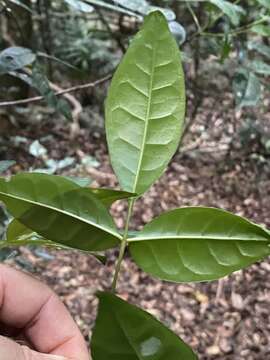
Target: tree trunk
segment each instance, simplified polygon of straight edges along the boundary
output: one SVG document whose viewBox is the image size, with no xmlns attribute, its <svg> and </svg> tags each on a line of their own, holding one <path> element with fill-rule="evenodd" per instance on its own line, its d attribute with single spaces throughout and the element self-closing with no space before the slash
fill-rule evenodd
<svg viewBox="0 0 270 360">
<path fill-rule="evenodd" d="M 30 12 L 26 10 L 19 6 L 11 4 L 9 7 L 12 11 L 4 11 L 1 15 L 1 21 L 2 49 L 12 46 L 20 46 L 28 48 L 31 48 L 32 42 L 32 33 L 33 29 L 32 20 L 32 16 Z M 23 98 L 28 96 L 29 86 L 22 81 L 14 77 L 9 76 L 5 76 L 0 78 L 0 86 L 4 85 L 5 88 L 1 92 L 1 101 L 5 96 L 10 99 L 10 94 L 5 89 L 9 90 L 11 87 L 17 90 L 12 93 L 12 97 L 16 99 Z M 31 8 L 31 0 L 23 0 L 23 2 L 27 7 Z"/>
</svg>

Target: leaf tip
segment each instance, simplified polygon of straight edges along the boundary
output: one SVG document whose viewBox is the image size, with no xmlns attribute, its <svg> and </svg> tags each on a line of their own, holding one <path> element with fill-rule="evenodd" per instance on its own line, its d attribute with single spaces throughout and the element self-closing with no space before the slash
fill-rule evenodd
<svg viewBox="0 0 270 360">
<path fill-rule="evenodd" d="M 112 293 L 108 291 L 102 291 L 100 290 L 96 292 L 96 296 L 100 302 L 101 301 L 108 299 L 107 300 L 115 296 Z"/>
<path fill-rule="evenodd" d="M 167 20 L 164 14 L 159 10 L 152 10 L 154 11 L 150 11 L 148 15 L 145 18 L 145 23 L 152 22 L 164 24 L 164 22 L 167 26 Z"/>
</svg>

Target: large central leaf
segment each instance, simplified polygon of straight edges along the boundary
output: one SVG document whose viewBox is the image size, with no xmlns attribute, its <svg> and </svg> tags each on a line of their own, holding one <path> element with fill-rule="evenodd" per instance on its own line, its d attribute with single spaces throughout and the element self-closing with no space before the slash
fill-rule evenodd
<svg viewBox="0 0 270 360">
<path fill-rule="evenodd" d="M 178 146 L 181 134 L 185 109 L 185 99 L 184 78 L 180 60 L 180 55 L 178 47 L 168 28 L 167 21 L 161 13 L 153 12 L 146 19 L 143 28 L 134 39 L 116 72 L 112 81 L 106 104 L 106 130 L 109 149 L 113 168 L 123 189 L 134 193 L 141 194 L 147 190 L 151 185 L 163 172 Z"/>
<path fill-rule="evenodd" d="M 117 245 L 121 237 L 118 233 L 111 217 L 105 206 L 89 189 L 80 187 L 71 181 L 64 178 L 42 174 L 20 174 L 13 177 L 8 181 L 4 179 L 0 179 L 0 198 L 6 205 L 10 213 L 24 225 L 46 238 L 78 249 L 92 251 L 103 250 Z"/>
<path fill-rule="evenodd" d="M 91 346 L 93 360 L 197 360 L 196 356 L 188 346 L 170 330 L 152 316 L 144 311 L 126 302 L 112 294 L 108 293 L 99 293 L 100 302 L 98 315 L 95 328 L 93 334 Z"/>
<path fill-rule="evenodd" d="M 240 217 L 219 209 L 199 207 L 191 207 L 172 210 L 156 218 L 134 237 L 129 239 L 131 252 L 137 264 L 145 271 L 164 280 L 179 282 L 203 281 L 216 279 L 229 274 L 262 259 L 270 254 L 270 234 L 267 230 Z"/>
</svg>

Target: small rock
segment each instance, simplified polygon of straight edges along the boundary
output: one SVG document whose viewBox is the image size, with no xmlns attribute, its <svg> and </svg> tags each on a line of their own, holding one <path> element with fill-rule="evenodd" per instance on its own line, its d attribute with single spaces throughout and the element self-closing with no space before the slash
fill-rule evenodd
<svg viewBox="0 0 270 360">
<path fill-rule="evenodd" d="M 231 295 L 231 299 L 232 305 L 235 309 L 240 310 L 242 310 L 244 307 L 244 303 L 243 299 L 241 295 L 233 292 Z"/>
<path fill-rule="evenodd" d="M 223 352 L 227 354 L 228 353 L 232 352 L 233 348 L 229 340 L 230 339 L 222 338 L 219 343 L 220 348 L 222 351 Z"/>
<path fill-rule="evenodd" d="M 190 322 L 194 320 L 195 318 L 195 314 L 189 310 L 184 308 L 183 308 L 180 310 L 181 314 L 182 315 L 184 320 Z"/>
<path fill-rule="evenodd" d="M 220 354 L 220 348 L 216 345 L 212 345 L 214 346 L 209 347 L 206 349 L 206 353 L 209 355 L 216 355 Z"/>
</svg>

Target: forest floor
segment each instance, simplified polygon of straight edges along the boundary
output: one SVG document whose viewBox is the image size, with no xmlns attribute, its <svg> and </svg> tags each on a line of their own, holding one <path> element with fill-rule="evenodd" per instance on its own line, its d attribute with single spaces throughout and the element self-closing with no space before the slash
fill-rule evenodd
<svg viewBox="0 0 270 360">
<path fill-rule="evenodd" d="M 270 226 L 270 171 L 269 158 L 256 135 L 250 136 L 244 132 L 242 113 L 233 111 L 231 96 L 224 94 L 222 108 L 230 109 L 224 113 L 216 112 L 217 100 L 206 98 L 189 135 L 185 139 L 182 150 L 175 155 L 166 172 L 158 182 L 136 203 L 132 226 L 137 229 L 163 211 L 181 206 L 194 205 L 217 206 L 234 212 L 257 222 Z M 222 280 L 208 283 L 188 284 L 176 284 L 164 282 L 154 279 L 139 270 L 127 254 L 118 283 L 118 292 L 123 298 L 141 306 L 166 324 L 194 348 L 202 360 L 265 360 L 270 358 L 270 261 L 266 260 L 243 271 L 239 271 Z M 77 252 L 53 251 L 44 253 L 41 257 L 39 253 L 22 247 L 20 254 L 7 262 L 17 266 L 26 264 L 33 274 L 46 282 L 58 293 L 69 309 L 87 338 L 93 326 L 96 314 L 97 304 L 95 294 L 98 289 L 106 289 L 110 287 L 117 251 L 109 251 L 107 266 L 100 265 L 93 257 Z M 112 187 L 118 186 L 110 165 L 104 134 L 98 129 L 93 130 L 83 129 L 75 139 L 70 139 L 69 126 L 59 122 L 45 121 L 14 129 L 14 139 L 19 136 L 27 140 L 10 143 L 10 138 L 5 140 L 9 145 L 4 157 L 18 161 L 12 170 L 16 172 L 33 168 L 44 167 L 42 159 L 29 155 L 29 144 L 38 138 L 48 151 L 47 157 L 56 160 L 72 155 L 78 163 L 87 155 L 91 155 L 98 163 L 74 169 L 65 170 L 64 173 L 93 178 L 93 186 Z M 111 207 L 118 226 L 122 228 L 126 210 L 126 202 L 118 202 Z M 260 116 L 261 124 L 269 122 L 269 113 L 264 112 Z M 244 136 L 241 144 L 239 135 Z"/>
</svg>

